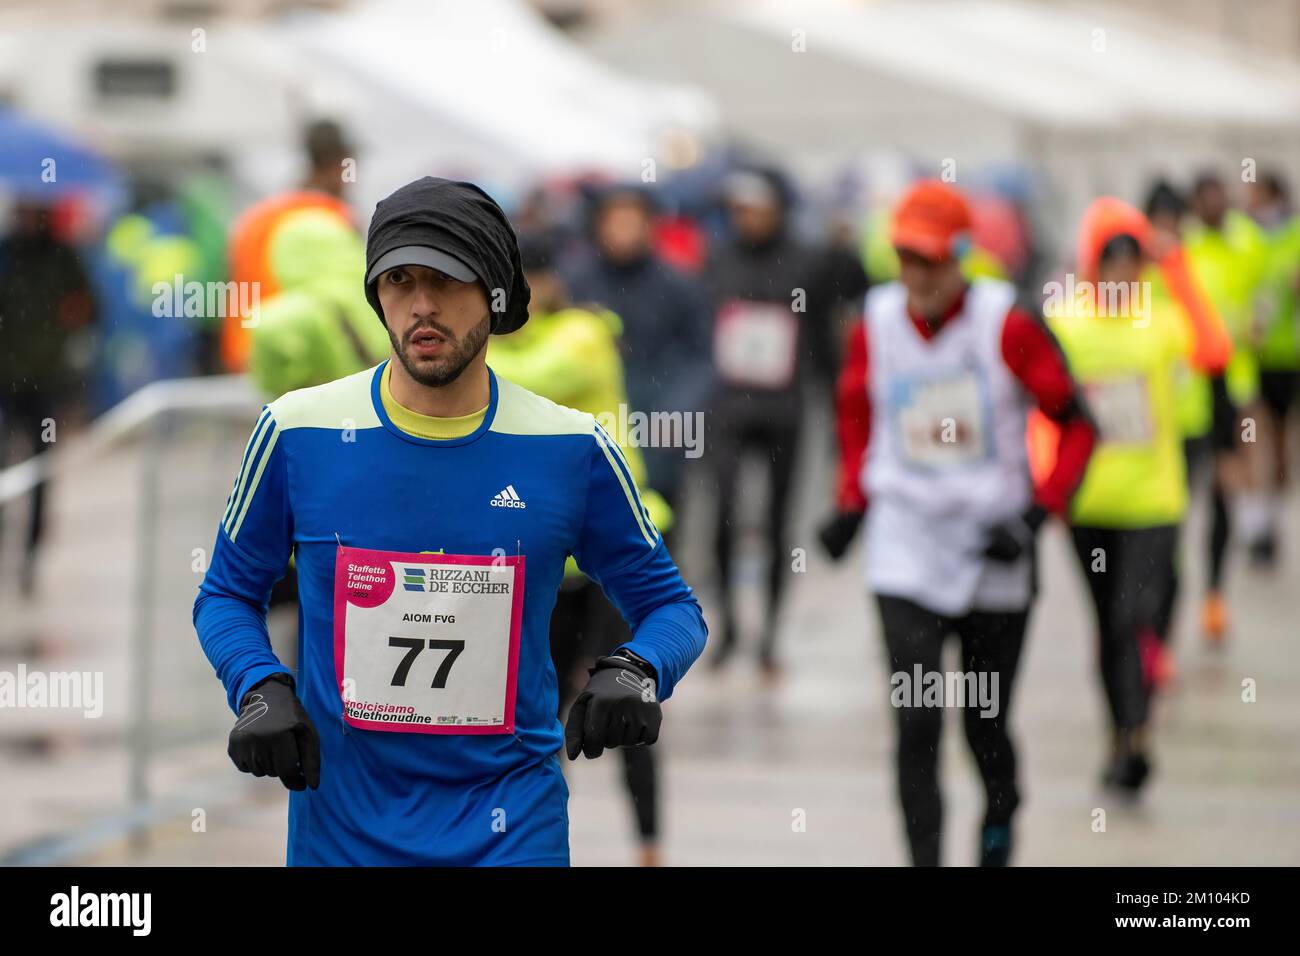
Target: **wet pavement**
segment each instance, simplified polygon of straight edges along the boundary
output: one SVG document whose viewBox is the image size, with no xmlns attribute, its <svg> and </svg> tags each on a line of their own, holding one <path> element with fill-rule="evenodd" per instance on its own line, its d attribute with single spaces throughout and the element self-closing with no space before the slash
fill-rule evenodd
<svg viewBox="0 0 1300 956">
<path fill-rule="evenodd" d="M 34 601 L 21 602 L 16 591 L 18 508 L 8 508 L 0 565 L 0 669 L 103 671 L 104 715 L 92 721 L 65 709 L 0 710 L 0 858 L 22 850 L 50 850 L 61 862 L 188 865 L 281 864 L 284 855 L 285 797 L 278 784 L 238 776 L 224 754 L 230 715 L 189 623 L 201 549 L 208 549 L 246 433 L 243 427 L 196 426 L 179 429 L 167 442 L 162 486 L 148 504 L 159 518 L 153 584 L 152 704 L 147 720 L 158 746 L 147 775 L 155 805 L 145 841 L 126 839 L 131 672 L 140 469 L 138 449 L 128 446 L 61 480 L 52 493 L 50 534 Z M 1162 864 L 1247 865 L 1300 863 L 1300 666 L 1293 606 L 1300 591 L 1300 554 L 1288 548 L 1274 573 L 1251 572 L 1234 552 L 1228 591 L 1235 618 L 1231 640 L 1221 652 L 1206 648 L 1196 632 L 1196 594 L 1186 588 L 1177 624 L 1178 678 L 1155 708 L 1155 777 L 1138 804 L 1127 805 L 1099 789 L 1106 714 L 1095 670 L 1092 613 L 1063 528 L 1051 524 L 1040 541 L 1043 590 L 1034 611 L 1013 705 L 1025 800 L 1018 821 L 1016 862 L 1027 864 Z M 893 780 L 893 717 L 883 650 L 862 583 L 859 551 L 834 566 L 818 554 L 812 533 L 827 484 L 825 442 L 809 442 L 792 546 L 807 550 L 807 569 L 793 576 L 781 628 L 782 679 L 769 688 L 744 650 L 721 674 L 700 662 L 667 705 L 661 756 L 664 861 L 676 865 L 885 865 L 905 862 Z M 577 865 L 621 865 L 634 861 L 636 842 L 619 759 L 570 764 L 572 858 Z M 955 713 L 947 713 L 942 748 L 946 863 L 972 863 L 984 798 Z M 743 619 L 756 639 L 760 616 L 762 482 L 757 480 L 739 512 L 747 557 L 738 563 Z M 684 509 L 680 561 L 710 614 L 714 606 L 709 566 L 707 494 L 700 492 Z M 1200 549 L 1185 547 L 1186 581 L 1201 581 Z M 1300 515 L 1292 502 L 1280 539 L 1295 543 Z M 1203 502 L 1199 500 L 1186 540 L 1202 541 Z M 1242 681 L 1255 681 L 1257 701 L 1242 701 Z M 1096 831 L 1097 810 L 1105 810 L 1105 831 Z"/>
</svg>

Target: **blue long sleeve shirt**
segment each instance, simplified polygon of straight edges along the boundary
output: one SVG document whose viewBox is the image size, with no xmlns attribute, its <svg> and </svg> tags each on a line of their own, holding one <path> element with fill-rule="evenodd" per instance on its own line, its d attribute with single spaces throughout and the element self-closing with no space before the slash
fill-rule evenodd
<svg viewBox="0 0 1300 956">
<path fill-rule="evenodd" d="M 426 439 L 401 430 L 388 418 L 379 395 L 382 365 L 330 383 L 289 393 L 264 408 L 243 456 L 194 609 L 195 629 L 236 713 L 246 692 L 270 674 L 291 671 L 273 655 L 265 620 L 272 588 L 296 557 L 300 607 L 296 688 L 321 737 L 321 787 L 290 795 L 288 863 L 292 864 L 567 864 L 567 791 L 557 761 L 564 734 L 556 716 L 558 689 L 549 651 L 550 618 L 568 554 L 605 592 L 633 628 L 627 647 L 654 665 L 663 701 L 702 651 L 707 630 L 692 591 L 682 580 L 644 506 L 617 444 L 586 414 L 560 406 L 490 373 L 491 399 L 481 426 L 462 439 Z M 334 567 L 340 547 L 469 555 L 522 554 L 526 561 L 519 645 L 514 730 L 504 734 L 424 734 L 361 729 L 345 724 L 334 648 Z M 524 507 L 490 504 L 506 489 Z"/>
</svg>

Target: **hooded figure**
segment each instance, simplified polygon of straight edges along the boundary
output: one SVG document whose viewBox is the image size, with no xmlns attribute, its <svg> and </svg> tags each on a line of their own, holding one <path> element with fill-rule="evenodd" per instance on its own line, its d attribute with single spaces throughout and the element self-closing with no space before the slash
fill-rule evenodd
<svg viewBox="0 0 1300 956">
<path fill-rule="evenodd" d="M 274 398 L 293 390 L 332 381 L 379 363 L 389 352 L 389 340 L 384 328 L 375 325 L 360 283 L 363 251 L 361 240 L 350 224 L 331 210 L 313 207 L 286 214 L 267 239 L 267 266 L 279 292 L 261 303 L 257 323 L 252 329 L 248 371 L 261 392 Z"/>
<path fill-rule="evenodd" d="M 263 200 L 242 213 L 231 228 L 228 255 L 231 280 L 246 288 L 258 287 L 262 301 L 268 301 L 280 291 L 280 285 L 270 258 L 271 238 L 287 216 L 306 210 L 322 210 L 333 213 L 346 222 L 351 216 L 348 206 L 339 198 L 314 190 L 300 190 Z M 240 372 L 246 370 L 252 346 L 252 327 L 244 323 L 245 316 L 237 309 L 231 309 L 224 318 L 220 336 L 221 361 L 228 372 Z"/>
</svg>

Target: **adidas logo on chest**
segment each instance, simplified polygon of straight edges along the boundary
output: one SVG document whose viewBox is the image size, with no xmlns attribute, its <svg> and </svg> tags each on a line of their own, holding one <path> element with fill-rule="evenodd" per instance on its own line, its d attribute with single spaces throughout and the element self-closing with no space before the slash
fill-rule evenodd
<svg viewBox="0 0 1300 956">
<path fill-rule="evenodd" d="M 526 503 L 517 493 L 512 485 L 507 485 L 507 487 L 492 498 L 489 503 L 493 507 L 522 509 L 526 508 Z"/>
</svg>

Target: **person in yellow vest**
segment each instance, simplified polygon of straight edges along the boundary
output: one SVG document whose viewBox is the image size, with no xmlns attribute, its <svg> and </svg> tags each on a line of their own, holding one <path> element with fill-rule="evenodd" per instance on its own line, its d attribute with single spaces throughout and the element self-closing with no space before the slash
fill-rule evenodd
<svg viewBox="0 0 1300 956">
<path fill-rule="evenodd" d="M 1069 510 L 1072 537 L 1096 610 L 1100 642 L 1099 662 L 1113 729 L 1111 753 L 1103 778 L 1107 785 L 1135 795 L 1151 772 L 1148 733 L 1148 708 L 1161 644 L 1157 631 L 1173 568 L 1177 529 L 1187 506 L 1187 486 L 1174 379 L 1176 365 L 1186 358 L 1197 370 L 1210 374 L 1221 372 L 1230 350 L 1226 334 L 1202 308 L 1175 308 L 1150 296 L 1150 274 L 1143 271 L 1154 262 L 1155 243 L 1148 220 L 1138 210 L 1112 197 L 1095 200 L 1084 216 L 1079 235 L 1079 281 L 1074 295 L 1049 299 L 1044 310 L 1099 428 L 1098 442 Z M 1176 259 L 1161 262 L 1177 289 L 1186 284 Z"/>
<path fill-rule="evenodd" d="M 541 236 L 520 235 L 520 255 L 531 294 L 528 322 L 516 332 L 491 338 L 486 361 L 496 374 L 558 403 L 593 414 L 620 447 L 654 525 L 666 533 L 674 515 L 663 497 L 645 486 L 645 466 L 640 450 L 617 425 L 628 417 L 618 413 L 628 405 L 618 340 L 622 325 L 617 315 L 607 309 L 572 307 L 554 262 L 552 243 Z M 585 683 L 589 665 L 631 638 L 626 623 L 596 583 L 586 576 L 570 556 L 551 621 L 551 651 L 559 686 L 560 714 L 567 710 Z M 658 769 L 653 747 L 623 747 L 625 782 L 633 804 L 640 844 L 639 862 L 644 866 L 659 866 Z"/>
<path fill-rule="evenodd" d="M 1245 514 L 1252 526 L 1246 529 L 1253 562 L 1264 567 L 1274 564 L 1277 547 L 1275 530 L 1279 523 L 1282 497 L 1289 481 L 1287 463 L 1290 451 L 1285 437 L 1300 378 L 1300 217 L 1293 215 L 1286 186 L 1279 176 L 1265 171 L 1250 187 L 1246 196 L 1251 217 L 1261 230 L 1262 240 L 1258 263 L 1258 281 L 1253 299 L 1253 329 L 1257 345 L 1260 392 L 1260 433 L 1253 449 L 1260 452 L 1266 474 L 1256 506 Z"/>
<path fill-rule="evenodd" d="M 1228 611 L 1222 588 L 1224 563 L 1231 534 L 1230 507 L 1248 487 L 1248 464 L 1244 452 L 1241 409 L 1255 403 L 1259 388 L 1258 366 L 1250 338 L 1251 300 L 1257 280 L 1262 234 L 1246 216 L 1228 207 L 1226 187 L 1217 177 L 1207 174 L 1197 178 L 1193 192 L 1194 221 L 1183 235 L 1190 268 L 1222 320 L 1233 343 L 1232 356 L 1223 375 L 1211 379 L 1195 376 L 1204 382 L 1211 409 L 1211 427 L 1203 446 L 1212 461 L 1212 510 L 1207 587 L 1200 618 L 1204 635 L 1213 644 L 1221 644 L 1228 631 Z"/>
</svg>

